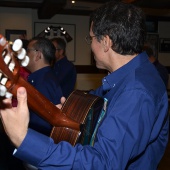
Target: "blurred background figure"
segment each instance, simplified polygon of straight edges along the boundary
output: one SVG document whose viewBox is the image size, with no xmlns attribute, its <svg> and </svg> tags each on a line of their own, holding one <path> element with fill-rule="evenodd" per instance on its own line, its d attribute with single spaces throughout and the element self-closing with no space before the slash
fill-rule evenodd
<svg viewBox="0 0 170 170">
<path fill-rule="evenodd" d="M 28 76 L 28 77 L 27 81 L 42 94 L 50 101 L 55 105 L 60 103 L 60 98 L 63 96 L 61 88 L 59 84 L 59 81 L 57 77 L 54 72 L 53 68 L 51 66 L 55 58 L 55 48 L 53 44 L 49 39 L 41 37 L 33 37 L 29 42 L 27 48 L 27 55 L 30 59 L 29 63 L 26 68 L 32 73 Z M 45 135 L 50 136 L 51 131 L 53 127 L 51 124 L 42 118 L 36 113 L 33 110 L 29 109 L 30 111 L 30 117 L 29 128 L 31 128 Z M 27 169 L 31 170 L 38 169 L 28 164 L 24 164 L 26 168 Z"/>
<path fill-rule="evenodd" d="M 53 44 L 49 39 L 45 38 L 37 37 L 38 38 L 33 38 L 30 40 L 21 39 L 23 43 L 23 48 L 27 51 L 27 55 L 30 59 L 29 63 L 27 67 L 20 67 L 20 76 L 24 78 L 27 81 L 33 86 L 49 100 L 55 105 L 60 103 L 60 98 L 63 96 L 61 88 L 59 84 L 59 81 L 51 65 L 53 62 L 55 58 L 55 48 Z M 9 163 L 9 165 L 7 165 L 7 162 L 3 161 L 5 166 L 11 170 L 15 169 L 18 170 L 25 170 L 25 168 L 34 169 L 34 167 L 30 167 L 30 165 L 26 164 L 24 164 L 24 166 L 22 161 L 13 156 L 13 152 L 14 148 L 13 146 L 7 137 L 6 138 L 6 144 L 7 146 L 4 145 L 6 149 L 7 157 L 7 159 Z M 51 132 L 53 126 L 43 119 L 38 115 L 34 111 L 30 110 L 30 120 L 29 127 L 38 131 L 39 132 L 43 133 L 45 135 L 49 136 Z M 12 106 L 17 106 L 17 99 L 13 97 L 12 102 Z M 4 157 L 6 156 L 5 154 Z"/>
<path fill-rule="evenodd" d="M 61 88 L 59 84 L 59 81 L 55 74 L 51 65 L 55 58 L 55 48 L 51 41 L 49 39 L 40 37 L 36 37 L 32 39 L 29 42 L 27 50 L 27 54 L 30 59 L 29 63 L 27 67 L 27 68 L 31 73 L 28 77 L 28 82 L 34 87 L 49 100 L 55 105 L 60 103 L 60 98 L 63 96 Z M 34 112 L 31 109 L 30 114 L 30 120 L 29 127 L 38 131 L 39 132 L 44 134 L 48 136 L 50 135 L 52 129 L 52 125 L 51 125 L 46 121 L 39 116 Z"/>
<path fill-rule="evenodd" d="M 148 54 L 150 62 L 153 63 L 160 75 L 166 87 L 168 86 L 168 84 L 169 76 L 168 71 L 165 66 L 160 63 L 158 59 L 154 53 L 154 51 L 151 46 L 150 44 L 145 44 L 143 50 L 146 51 L 147 55 Z"/>
<path fill-rule="evenodd" d="M 55 57 L 54 69 L 57 76 L 59 80 L 60 86 L 62 90 L 63 94 L 63 96 L 67 98 L 73 90 L 74 90 L 77 77 L 76 69 L 73 63 L 67 59 L 66 52 L 66 44 L 65 40 L 59 37 L 51 39 L 51 40 L 55 47 L 56 48 Z"/>
</svg>

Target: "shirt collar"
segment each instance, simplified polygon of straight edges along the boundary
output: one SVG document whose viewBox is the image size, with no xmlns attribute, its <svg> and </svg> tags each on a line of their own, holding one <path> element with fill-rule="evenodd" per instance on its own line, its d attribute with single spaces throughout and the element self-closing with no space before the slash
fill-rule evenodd
<svg viewBox="0 0 170 170">
<path fill-rule="evenodd" d="M 103 90 L 105 91 L 109 91 L 112 87 L 113 89 L 119 81 L 132 71 L 134 70 L 145 62 L 148 61 L 148 57 L 146 53 L 147 52 L 143 52 L 139 54 L 135 57 L 129 62 L 115 71 L 109 74 L 105 77 L 104 77 L 102 81 L 103 86 Z"/>
<path fill-rule="evenodd" d="M 41 77 L 44 73 L 45 75 L 45 72 L 48 72 L 51 68 L 51 66 L 47 66 L 45 67 L 44 67 L 32 73 L 28 76 L 28 81 L 31 81 L 37 79 L 37 77 Z"/>
</svg>

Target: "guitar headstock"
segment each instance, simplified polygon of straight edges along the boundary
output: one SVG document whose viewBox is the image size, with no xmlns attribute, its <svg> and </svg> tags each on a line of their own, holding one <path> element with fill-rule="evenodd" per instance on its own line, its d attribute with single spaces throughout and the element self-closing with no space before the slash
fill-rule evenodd
<svg viewBox="0 0 170 170">
<path fill-rule="evenodd" d="M 20 65 L 25 66 L 29 63 L 29 58 L 26 54 L 26 50 L 23 48 L 22 47 L 22 41 L 19 39 L 15 40 L 14 43 L 10 44 L 6 39 L 7 38 L 3 37 L 0 33 L 0 96 L 4 96 L 7 98 L 11 97 L 13 95 L 9 93 L 10 89 L 17 83 L 19 76 Z"/>
</svg>

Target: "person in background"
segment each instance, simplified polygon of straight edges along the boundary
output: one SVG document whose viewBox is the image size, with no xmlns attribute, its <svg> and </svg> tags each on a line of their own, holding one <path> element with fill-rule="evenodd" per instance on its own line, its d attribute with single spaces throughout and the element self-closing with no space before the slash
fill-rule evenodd
<svg viewBox="0 0 170 170">
<path fill-rule="evenodd" d="M 22 46 L 27 50 L 27 54 L 30 59 L 29 63 L 27 67 L 20 70 L 20 75 L 39 91 L 41 93 L 54 104 L 59 104 L 60 102 L 60 98 L 63 96 L 61 88 L 59 84 L 59 81 L 56 76 L 51 66 L 52 63 L 55 58 L 55 48 L 51 41 L 48 39 L 39 37 L 35 37 L 28 42 L 26 47 L 26 40 L 25 42 L 24 40 L 25 46 Z M 46 121 L 42 118 L 36 113 L 34 111 L 30 110 L 30 118 L 29 127 L 48 136 L 50 136 L 51 131 L 53 126 Z M 9 156 L 11 164 L 9 166 L 12 170 L 14 166 L 15 167 L 19 170 L 23 170 L 26 168 L 33 170 L 31 169 L 37 169 L 29 165 L 24 163 L 24 167 L 22 162 L 13 156 Z M 13 146 L 11 146 L 10 149 L 9 153 L 12 155 L 13 150 Z M 14 107 L 14 102 L 15 100 L 13 99 L 13 105 Z M 30 74 L 27 74 L 29 70 Z M 15 108 L 17 105 L 17 100 L 16 103 Z"/>
<path fill-rule="evenodd" d="M 74 90 L 77 76 L 76 69 L 73 63 L 67 59 L 66 52 L 66 44 L 65 40 L 59 37 L 57 38 L 55 38 L 51 39 L 51 40 L 55 47 L 56 48 L 55 57 L 54 69 L 57 76 L 58 77 L 61 88 L 62 88 L 63 96 L 67 98 L 73 90 Z"/>
<path fill-rule="evenodd" d="M 148 54 L 150 62 L 153 63 L 153 64 L 156 68 L 160 75 L 166 87 L 168 87 L 169 75 L 168 71 L 165 66 L 160 63 L 158 59 L 159 58 L 156 58 L 154 54 L 154 50 L 152 49 L 151 45 L 147 44 L 145 44 L 143 50 L 146 51 L 147 55 Z"/>
<path fill-rule="evenodd" d="M 49 39 L 40 37 L 36 37 L 32 39 L 31 39 L 28 45 L 27 50 L 27 54 L 30 59 L 28 66 L 26 67 L 31 73 L 28 77 L 28 82 L 33 86 L 49 100 L 54 104 L 59 104 L 60 102 L 60 98 L 63 96 L 61 88 L 59 84 L 59 81 L 54 72 L 51 66 L 52 63 L 55 57 L 55 48 L 54 46 Z M 52 125 L 51 125 L 46 121 L 32 111 L 30 111 L 30 118 L 29 127 L 48 136 L 50 135 L 52 129 Z"/>
<path fill-rule="evenodd" d="M 141 9 L 121 1 L 113 0 L 97 9 L 92 15 L 90 19 L 91 26 L 89 34 L 86 38 L 87 43 L 91 44 L 91 48 L 94 54 L 97 68 L 109 70 L 110 74 L 103 78 L 101 87 L 89 93 L 99 96 L 103 98 L 105 102 L 90 142 L 87 146 L 78 143 L 74 146 L 65 141 L 55 144 L 53 139 L 28 128 L 29 117 L 29 113 L 26 100 L 27 96 L 26 90 L 22 87 L 18 88 L 19 107 L 15 110 L 9 107 L 5 109 L 1 109 L 1 114 L 7 134 L 16 147 L 14 156 L 27 162 L 43 170 L 48 169 L 48 170 L 59 169 L 68 170 L 72 169 L 101 170 L 144 170 L 156 170 L 163 155 L 168 142 L 169 123 L 167 111 L 168 109 L 168 99 L 165 86 L 154 66 L 148 59 L 147 53 L 143 52 L 143 47 L 145 40 L 145 16 Z M 6 105 L 10 105 L 10 98 L 3 101 Z"/>
</svg>

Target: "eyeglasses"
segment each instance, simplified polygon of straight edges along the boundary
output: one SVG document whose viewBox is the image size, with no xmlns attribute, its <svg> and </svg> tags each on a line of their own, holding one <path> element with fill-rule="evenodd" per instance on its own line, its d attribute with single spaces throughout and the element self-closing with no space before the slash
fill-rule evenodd
<svg viewBox="0 0 170 170">
<path fill-rule="evenodd" d="M 27 51 L 27 53 L 31 51 L 39 51 L 35 49 L 29 49 L 29 48 L 25 51 Z"/>
<path fill-rule="evenodd" d="M 92 43 L 92 39 L 97 36 L 89 36 L 91 35 L 85 37 L 86 43 L 90 45 Z"/>
</svg>

